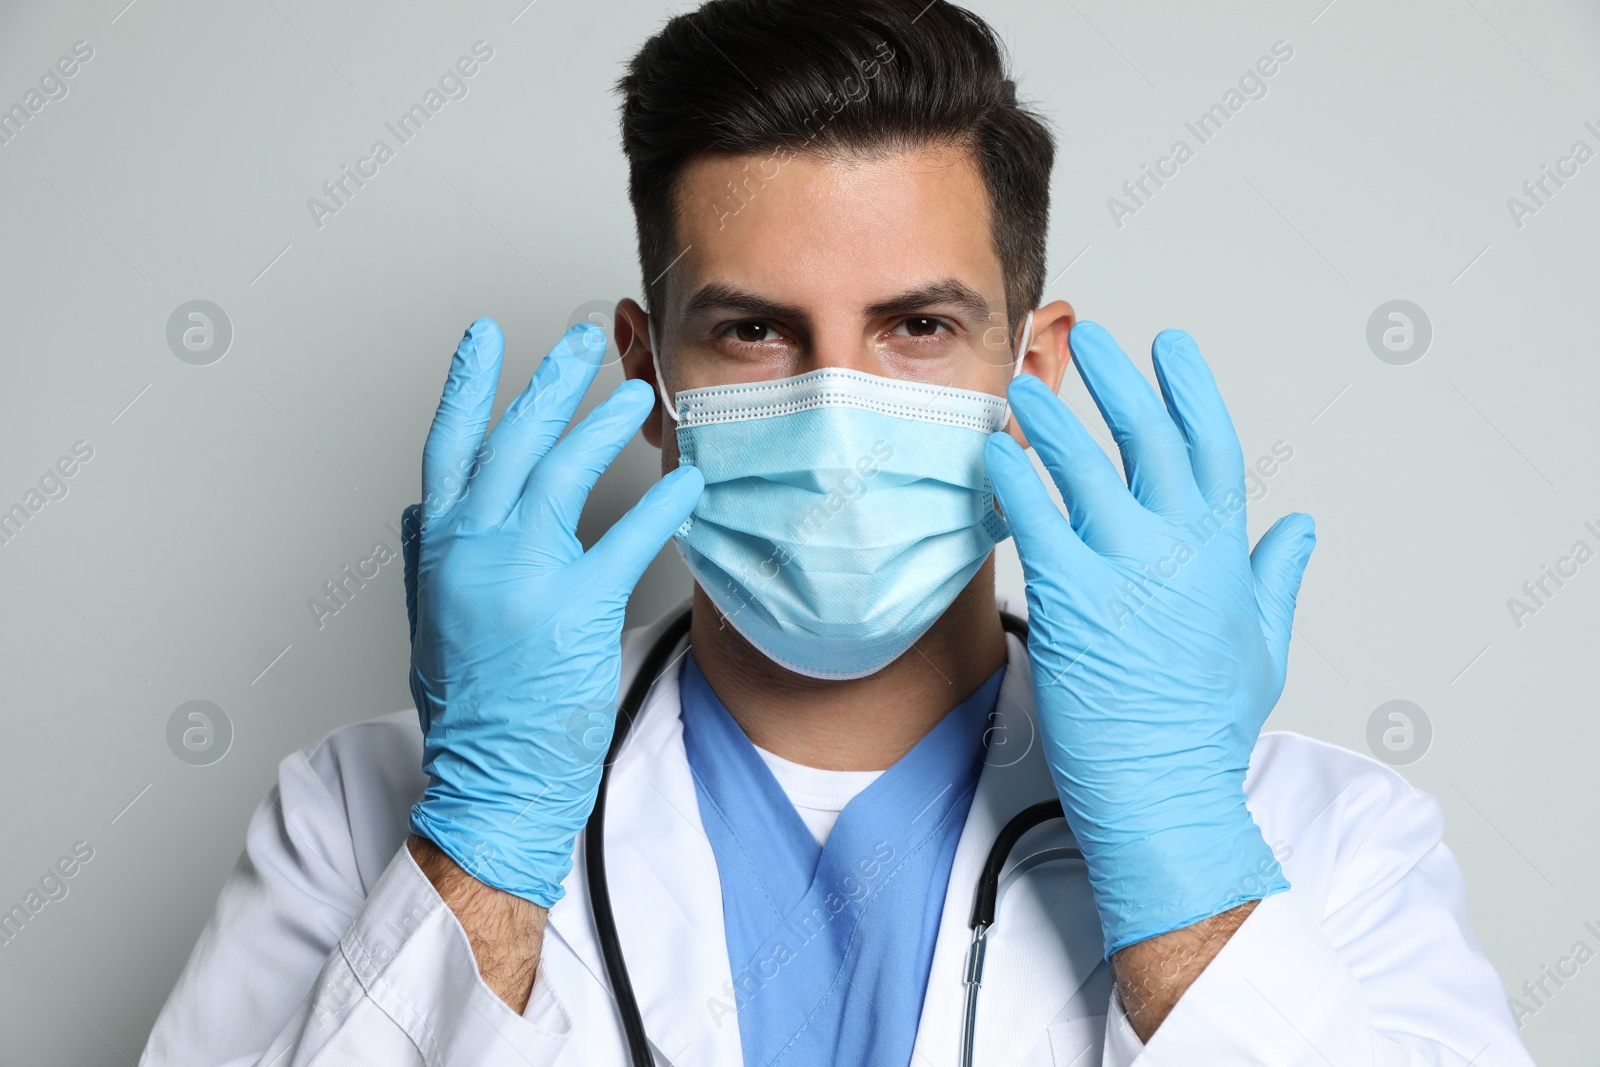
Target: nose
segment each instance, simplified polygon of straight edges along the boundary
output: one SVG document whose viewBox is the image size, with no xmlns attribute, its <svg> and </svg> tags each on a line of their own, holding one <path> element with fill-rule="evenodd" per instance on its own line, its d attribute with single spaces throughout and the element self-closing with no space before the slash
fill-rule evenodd
<svg viewBox="0 0 1600 1067">
<path fill-rule="evenodd" d="M 871 324 L 846 314 L 829 314 L 825 312 L 814 320 L 812 330 L 798 347 L 795 374 L 826 368 L 846 369 L 873 374 L 885 373 L 877 351 L 878 333 Z"/>
</svg>

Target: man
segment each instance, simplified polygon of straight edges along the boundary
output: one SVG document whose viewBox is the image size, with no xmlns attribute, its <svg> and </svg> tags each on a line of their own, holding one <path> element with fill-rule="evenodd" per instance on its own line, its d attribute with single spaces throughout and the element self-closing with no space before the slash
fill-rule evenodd
<svg viewBox="0 0 1600 1067">
<path fill-rule="evenodd" d="M 1460 880 L 1435 804 L 1381 765 L 1322 743 L 1259 729 L 1282 689 L 1295 599 L 1314 538 L 1306 515 L 1284 518 L 1248 550 L 1239 445 L 1210 374 L 1188 335 L 1166 331 L 1153 346 L 1159 398 L 1105 332 L 1042 298 L 1051 137 L 1017 99 L 989 27 L 942 0 L 714 0 L 646 42 L 620 85 L 646 304 L 621 303 L 613 329 L 629 381 L 567 433 L 606 342 L 594 328 L 569 331 L 485 438 L 504 346 L 493 320 L 476 321 L 459 344 L 423 457 L 423 503 L 406 517 L 415 710 L 345 728 L 282 763 L 277 791 L 253 818 L 244 856 L 149 1041 L 148 1064 L 787 1064 L 951 1063 L 962 1049 L 969 911 L 1000 827 L 1041 801 L 1065 813 L 1022 836 L 988 939 L 971 1047 L 979 1064 L 1526 1064 L 1498 981 L 1466 928 Z M 663 479 L 587 553 L 572 532 L 593 482 L 639 427 L 662 452 Z M 627 637 L 620 625 L 631 588 L 660 547 L 674 537 L 696 580 L 686 641 L 677 614 Z M 1120 446 L 1127 484 L 1054 392 L 1073 362 Z M 1014 535 L 1028 582 L 1026 637 L 995 606 L 992 547 Z M 585 855 L 620 690 L 645 695 L 607 775 L 603 844 Z M 1031 443 L 1064 498 L 1063 517 L 1024 454 Z"/>
</svg>

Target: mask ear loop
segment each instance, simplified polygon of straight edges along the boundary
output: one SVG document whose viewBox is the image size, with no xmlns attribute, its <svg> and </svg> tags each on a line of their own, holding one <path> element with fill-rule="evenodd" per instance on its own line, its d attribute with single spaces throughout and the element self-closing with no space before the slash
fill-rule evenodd
<svg viewBox="0 0 1600 1067">
<path fill-rule="evenodd" d="M 1024 318 L 1024 328 L 1021 342 L 1015 353 L 1015 357 L 1012 382 L 1022 374 L 1022 363 L 1031 343 L 1033 332 L 1033 314 L 1031 310 Z M 1004 430 L 1011 418 L 1011 411 L 1008 399 L 1004 409 L 1000 429 Z"/>
<path fill-rule="evenodd" d="M 666 391 L 665 382 L 660 360 L 660 348 L 658 343 L 655 323 L 653 316 L 648 322 L 647 327 L 652 356 L 652 363 L 656 379 L 657 390 L 663 402 L 665 411 L 675 424 L 680 421 L 677 414 L 675 404 Z"/>
<path fill-rule="evenodd" d="M 655 322 L 653 318 L 646 323 L 651 348 L 652 364 L 655 373 L 657 390 L 661 398 L 666 412 L 676 425 L 680 422 L 673 402 L 666 389 L 660 361 L 660 348 L 658 343 Z M 696 518 L 692 513 L 675 532 L 674 538 L 686 536 Z M 686 460 L 680 452 L 679 462 L 682 466 Z M 682 559 L 682 545 L 678 543 L 677 547 Z"/>
<path fill-rule="evenodd" d="M 1001 513 L 996 499 L 986 477 L 985 482 L 988 494 L 988 504 L 989 514 L 985 521 L 985 528 L 990 529 L 996 544 L 1010 536 L 1008 520 Z M 1031 343 L 1033 332 L 1033 314 L 1031 310 L 1026 314 L 1021 342 L 1016 350 L 1012 381 L 1021 375 L 1022 362 Z M 1004 431 L 1011 420 L 1011 410 L 1008 398 L 1004 407 L 999 431 Z M 990 526 L 992 522 L 998 526 Z"/>
</svg>

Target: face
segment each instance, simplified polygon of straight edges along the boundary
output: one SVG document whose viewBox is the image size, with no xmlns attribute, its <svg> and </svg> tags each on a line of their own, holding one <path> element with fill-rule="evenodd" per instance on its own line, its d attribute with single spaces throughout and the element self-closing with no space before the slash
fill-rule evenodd
<svg viewBox="0 0 1600 1067">
<path fill-rule="evenodd" d="M 692 388 L 775 379 L 831 367 L 1002 395 L 1013 376 L 1015 336 L 1007 329 L 1003 271 L 993 246 L 985 184 L 974 162 L 960 149 L 932 146 L 864 161 L 840 161 L 791 156 L 702 157 L 689 165 L 681 182 L 677 231 L 685 251 L 670 269 L 667 302 L 655 323 L 668 395 Z M 1035 314 L 1035 335 L 1022 369 L 1058 387 L 1073 311 L 1058 301 Z M 616 337 L 628 376 L 653 380 L 645 313 L 631 300 L 618 306 Z M 675 468 L 679 459 L 669 417 L 659 409 L 646 425 L 646 437 L 663 448 L 663 470 Z"/>
</svg>

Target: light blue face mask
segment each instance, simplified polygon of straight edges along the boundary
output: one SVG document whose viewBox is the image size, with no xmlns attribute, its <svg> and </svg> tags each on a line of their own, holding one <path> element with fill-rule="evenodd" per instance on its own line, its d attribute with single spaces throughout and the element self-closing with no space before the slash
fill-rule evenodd
<svg viewBox="0 0 1600 1067">
<path fill-rule="evenodd" d="M 662 395 L 676 422 L 680 462 L 700 469 L 707 484 L 698 506 L 674 538 L 696 580 L 733 627 L 767 657 L 794 672 L 816 678 L 847 679 L 873 674 L 909 650 L 951 603 L 1010 529 L 996 510 L 983 458 L 987 437 L 1005 426 L 1010 412 L 1003 397 L 835 368 L 827 368 L 779 380 L 685 390 L 673 402 L 662 385 Z"/>
</svg>

